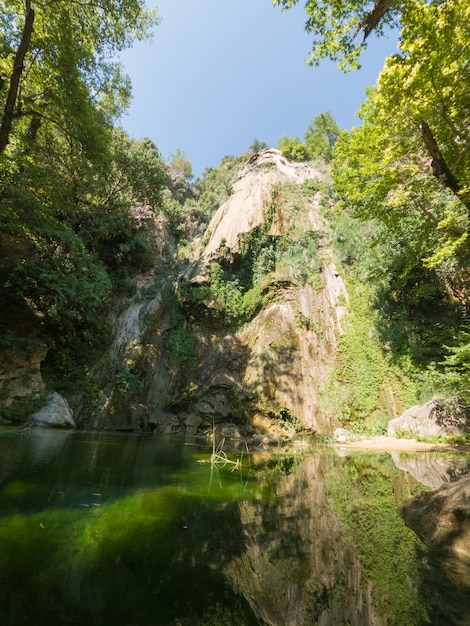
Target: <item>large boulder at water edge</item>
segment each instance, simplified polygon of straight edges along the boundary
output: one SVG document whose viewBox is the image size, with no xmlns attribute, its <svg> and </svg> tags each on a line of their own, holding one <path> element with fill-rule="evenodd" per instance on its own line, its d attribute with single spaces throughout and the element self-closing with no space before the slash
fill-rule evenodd
<svg viewBox="0 0 470 626">
<path fill-rule="evenodd" d="M 458 436 L 470 432 L 470 417 L 468 414 L 468 409 L 460 403 L 456 397 L 448 401 L 441 399 L 434 399 L 422 405 L 413 406 L 407 410 L 399 417 L 389 421 L 387 431 L 389 436 L 396 436 L 399 431 L 410 434 L 414 436 L 429 437 L 442 436 L 446 437 L 451 436 Z"/>
<path fill-rule="evenodd" d="M 459 587 L 470 587 L 470 476 L 445 484 L 431 491 L 425 491 L 405 501 L 400 509 L 400 513 L 406 523 L 418 536 L 421 540 L 431 547 L 450 580 Z"/>
<path fill-rule="evenodd" d="M 57 392 L 53 392 L 49 397 L 46 405 L 39 411 L 30 416 L 34 424 L 47 427 L 64 428 L 76 428 L 72 413 L 67 401 L 59 394 Z"/>
</svg>

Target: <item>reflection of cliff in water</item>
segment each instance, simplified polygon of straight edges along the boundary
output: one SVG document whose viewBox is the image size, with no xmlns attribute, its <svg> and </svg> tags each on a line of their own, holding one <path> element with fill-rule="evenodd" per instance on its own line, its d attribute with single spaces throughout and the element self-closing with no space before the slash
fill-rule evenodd
<svg viewBox="0 0 470 626">
<path fill-rule="evenodd" d="M 469 601 L 470 581 L 470 477 L 464 477 L 452 482 L 442 484 L 439 488 L 429 491 L 424 491 L 405 501 L 400 508 L 400 512 L 406 524 L 412 529 L 428 548 L 425 559 L 419 559 L 422 565 L 422 593 L 428 603 L 432 608 L 437 623 L 465 626 L 470 625 L 470 605 Z"/>
<path fill-rule="evenodd" d="M 224 568 L 236 587 L 250 603 L 261 623 L 272 625 L 318 624 L 322 626 L 341 624 L 376 626 L 394 623 L 425 623 L 425 613 L 419 599 L 406 581 L 414 576 L 414 562 L 406 556 L 414 550 L 414 540 L 395 513 L 397 504 L 389 478 L 379 471 L 372 473 L 369 465 L 362 478 L 354 460 L 315 455 L 304 459 L 296 470 L 274 483 L 267 497 L 240 503 L 244 550 Z M 378 491 L 373 500 L 368 493 L 359 494 L 357 485 L 362 479 Z M 402 546 L 394 554 L 392 546 L 395 542 Z M 397 614 L 405 621 L 392 621 Z M 423 621 L 410 621 L 410 616 L 417 617 Z M 375 533 L 375 524 L 382 526 Z"/>
</svg>

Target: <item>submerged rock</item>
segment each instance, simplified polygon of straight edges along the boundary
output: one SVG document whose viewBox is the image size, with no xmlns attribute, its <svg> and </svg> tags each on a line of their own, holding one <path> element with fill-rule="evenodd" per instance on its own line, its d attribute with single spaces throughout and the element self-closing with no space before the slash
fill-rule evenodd
<svg viewBox="0 0 470 626">
<path fill-rule="evenodd" d="M 31 419 L 34 424 L 47 427 L 64 428 L 74 428 L 76 427 L 71 410 L 66 399 L 56 392 L 53 392 L 49 397 L 46 405 L 39 411 L 31 415 Z"/>
</svg>

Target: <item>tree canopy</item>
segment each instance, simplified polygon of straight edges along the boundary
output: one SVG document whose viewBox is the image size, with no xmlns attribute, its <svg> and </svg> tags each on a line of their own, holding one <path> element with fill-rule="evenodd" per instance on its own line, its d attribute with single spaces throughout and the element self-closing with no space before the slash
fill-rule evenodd
<svg viewBox="0 0 470 626">
<path fill-rule="evenodd" d="M 124 285 L 127 273 L 145 264 L 150 251 L 145 232 L 132 217 L 131 209 L 140 203 L 155 209 L 159 207 L 161 187 L 166 177 L 165 166 L 155 145 L 147 140 L 135 141 L 112 127 L 130 101 L 130 84 L 112 55 L 132 44 L 134 40 L 147 38 L 157 20 L 154 12 L 146 10 L 144 0 L 97 0 L 93 2 L 74 0 L 0 0 L 0 298 L 2 313 L 2 340 L 14 341 L 21 319 L 35 320 L 36 333 L 50 348 L 48 358 L 58 363 L 67 350 L 70 356 L 69 367 L 103 345 L 105 330 L 101 313 L 111 293 Z"/>
<path fill-rule="evenodd" d="M 119 64 L 113 61 L 113 54 L 129 46 L 134 40 L 147 37 L 156 18 L 155 14 L 146 10 L 143 0 L 100 0 L 90 3 L 84 3 L 77 0 L 50 0 L 44 3 L 33 0 L 3 0 L 0 6 L 0 18 L 3 26 L 2 49 L 0 65 L 3 87 L 0 93 L 2 112 L 0 132 L 0 154 L 10 142 L 12 151 L 33 132 L 37 134 L 40 124 L 53 124 L 56 130 L 67 134 L 91 151 L 97 139 L 93 131 L 96 116 L 101 115 L 108 121 L 120 113 L 129 102 L 130 88 Z"/>
<path fill-rule="evenodd" d="M 466 323 L 470 291 L 469 265 L 470 261 L 470 137 L 468 124 L 470 105 L 468 88 L 470 65 L 468 30 L 470 5 L 460 0 L 433 3 L 418 0 L 403 5 L 400 52 L 386 60 L 375 87 L 368 90 L 368 96 L 359 113 L 363 124 L 340 136 L 336 145 L 334 175 L 336 189 L 355 216 L 365 220 L 378 220 L 383 226 L 377 240 L 372 243 L 381 259 L 382 275 L 388 283 L 396 319 L 406 317 L 409 330 L 407 337 L 423 335 L 424 329 L 435 338 L 446 328 L 445 346 L 453 346 L 447 357 L 443 358 L 443 338 L 435 344 L 432 359 L 453 367 L 461 366 L 461 356 L 468 353 L 468 335 Z M 459 379 L 460 392 L 465 393 L 469 383 Z M 446 312 L 437 322 L 436 312 L 444 308 Z M 411 322 L 419 314 L 420 328 Z"/>
</svg>

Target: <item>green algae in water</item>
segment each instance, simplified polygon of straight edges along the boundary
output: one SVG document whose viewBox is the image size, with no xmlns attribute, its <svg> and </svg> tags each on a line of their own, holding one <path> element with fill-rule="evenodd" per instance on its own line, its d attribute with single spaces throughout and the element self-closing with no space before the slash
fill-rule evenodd
<svg viewBox="0 0 470 626">
<path fill-rule="evenodd" d="M 211 566 L 211 561 L 225 558 L 217 548 L 219 543 L 224 545 L 224 554 L 237 548 L 230 544 L 238 523 L 233 503 L 226 503 L 215 511 L 209 505 L 201 507 L 200 498 L 175 487 L 163 487 L 148 491 L 141 491 L 99 506 L 55 509 L 47 508 L 33 515 L 14 515 L 0 518 L 0 579 L 3 583 L 0 622 L 11 625 L 68 623 L 81 624 L 168 624 L 176 615 L 184 623 L 204 623 L 222 597 L 227 605 L 225 613 L 233 611 L 247 624 L 256 623 L 246 603 Z"/>
<path fill-rule="evenodd" d="M 430 582 L 426 550 L 403 524 L 397 513 L 398 480 L 403 476 L 387 455 L 366 455 L 340 459 L 331 449 L 312 450 L 301 456 L 285 452 L 247 459 L 242 466 L 213 467 L 210 449 L 165 438 L 125 435 L 75 433 L 67 435 L 36 432 L 26 437 L 0 434 L 0 623 L 10 626 L 63 624 L 165 626 L 280 624 L 314 624 L 367 623 L 371 614 L 388 625 L 406 616 L 408 626 L 423 626 L 437 603 L 445 608 L 436 624 L 453 624 L 456 608 L 467 600 L 440 581 L 438 568 Z"/>
</svg>

